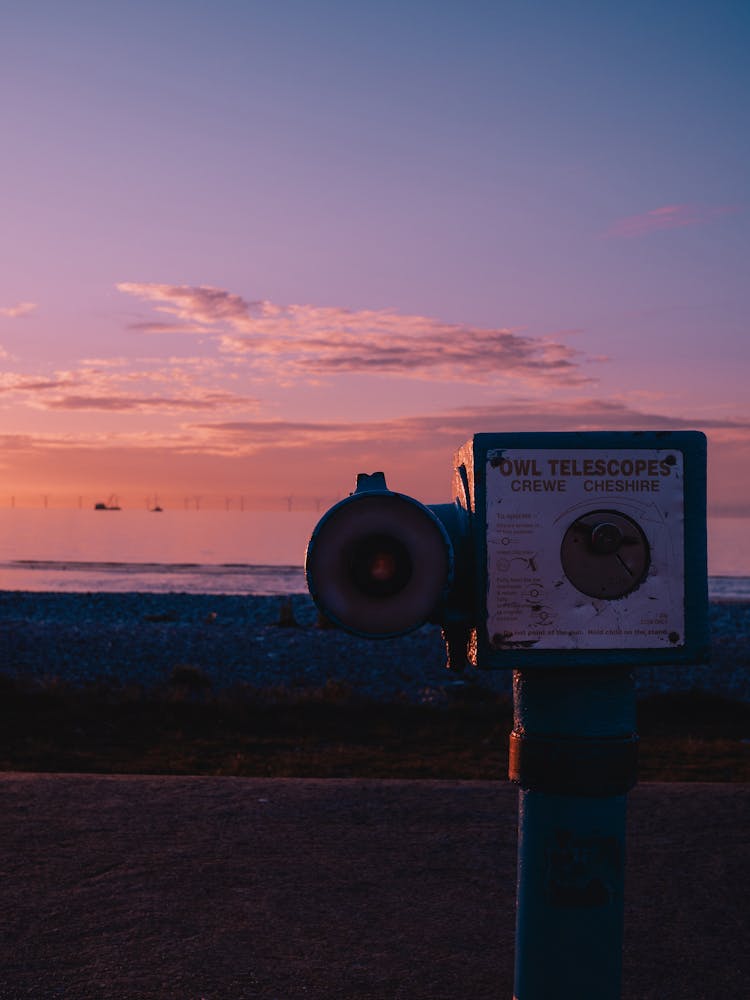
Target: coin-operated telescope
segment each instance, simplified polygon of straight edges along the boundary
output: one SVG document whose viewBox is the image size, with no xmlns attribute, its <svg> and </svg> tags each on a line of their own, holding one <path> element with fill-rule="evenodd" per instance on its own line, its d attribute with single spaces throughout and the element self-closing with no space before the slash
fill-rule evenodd
<svg viewBox="0 0 750 1000">
<path fill-rule="evenodd" d="M 705 504 L 705 438 L 698 432 L 477 433 L 454 457 L 453 504 L 427 505 L 388 488 L 383 473 L 358 475 L 356 492 L 327 511 L 315 529 L 306 552 L 307 585 L 319 609 L 335 624 L 358 635 L 385 638 L 409 632 L 429 621 L 441 623 L 448 644 L 448 667 L 461 670 L 468 662 L 481 669 L 692 663 L 705 658 L 707 631 Z"/>
<path fill-rule="evenodd" d="M 477 433 L 454 459 L 454 504 L 428 506 L 388 489 L 382 473 L 358 476 L 356 492 L 326 513 L 312 535 L 305 562 L 309 589 L 320 610 L 336 624 L 358 635 L 385 638 L 405 633 L 429 621 L 442 623 L 451 668 L 513 669 L 514 727 L 510 737 L 509 777 L 519 785 L 519 819 L 515 991 L 517 1000 L 581 996 L 615 1000 L 620 997 L 626 793 L 636 783 L 637 769 L 633 667 L 697 663 L 707 659 L 706 440 L 699 432 Z"/>
</svg>

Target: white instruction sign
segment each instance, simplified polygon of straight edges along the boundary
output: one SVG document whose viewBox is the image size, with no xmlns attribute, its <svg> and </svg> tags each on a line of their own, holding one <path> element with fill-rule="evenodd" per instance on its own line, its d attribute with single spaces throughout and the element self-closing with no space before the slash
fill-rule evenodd
<svg viewBox="0 0 750 1000">
<path fill-rule="evenodd" d="M 495 649 L 593 649 L 676 648 L 685 643 L 684 584 L 684 492 L 682 452 L 670 449 L 583 449 L 557 450 L 526 448 L 488 451 L 486 474 L 487 520 L 487 625 L 489 645 Z"/>
</svg>

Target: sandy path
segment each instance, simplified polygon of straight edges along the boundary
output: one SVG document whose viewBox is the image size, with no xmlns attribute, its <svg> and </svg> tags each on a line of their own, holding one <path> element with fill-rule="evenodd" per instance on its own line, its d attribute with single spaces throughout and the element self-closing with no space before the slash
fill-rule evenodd
<svg viewBox="0 0 750 1000">
<path fill-rule="evenodd" d="M 0 775 L 0 955 L 2 1000 L 198 999 L 428 1000 L 510 998 L 512 990 L 516 791 L 505 782 L 423 782 Z M 743 998 L 749 975 L 747 884 L 750 789 L 747 785 L 641 785 L 630 795 L 624 1000 L 691 1000 Z"/>
</svg>

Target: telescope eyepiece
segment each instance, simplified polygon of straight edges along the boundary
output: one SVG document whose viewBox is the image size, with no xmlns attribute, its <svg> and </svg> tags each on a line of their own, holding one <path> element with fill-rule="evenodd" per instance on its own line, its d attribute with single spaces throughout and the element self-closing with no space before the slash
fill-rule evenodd
<svg viewBox="0 0 750 1000">
<path fill-rule="evenodd" d="M 413 567 L 411 556 L 406 546 L 394 536 L 383 533 L 372 533 L 354 541 L 345 557 L 348 565 L 348 570 L 353 583 L 362 594 L 374 598 L 386 598 L 394 596 L 404 589 L 412 577 Z"/>
<path fill-rule="evenodd" d="M 357 491 L 331 508 L 319 521 L 308 544 L 305 564 L 308 587 L 317 606 L 329 620 L 355 634 L 382 638 L 405 634 L 421 626 L 439 612 L 453 582 L 454 558 L 451 539 L 438 516 L 416 499 L 387 490 L 382 473 L 359 477 Z"/>
</svg>

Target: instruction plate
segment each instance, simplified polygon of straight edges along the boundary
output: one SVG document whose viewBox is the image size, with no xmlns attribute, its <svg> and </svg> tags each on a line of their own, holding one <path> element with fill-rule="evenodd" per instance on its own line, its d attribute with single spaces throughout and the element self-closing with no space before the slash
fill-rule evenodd
<svg viewBox="0 0 750 1000">
<path fill-rule="evenodd" d="M 487 641 L 493 650 L 569 650 L 678 649 L 685 644 L 684 483 L 682 451 L 675 449 L 504 449 L 488 450 L 486 466 L 487 558 Z M 603 526 L 593 550 L 584 529 L 600 520 Z M 610 547 L 607 532 L 615 533 L 624 525 L 624 548 Z M 574 565 L 578 532 L 585 561 L 580 573 Z M 602 588 L 587 582 L 601 573 Z M 640 561 L 629 553 L 647 553 Z M 629 538 L 627 525 L 634 526 Z"/>
</svg>

